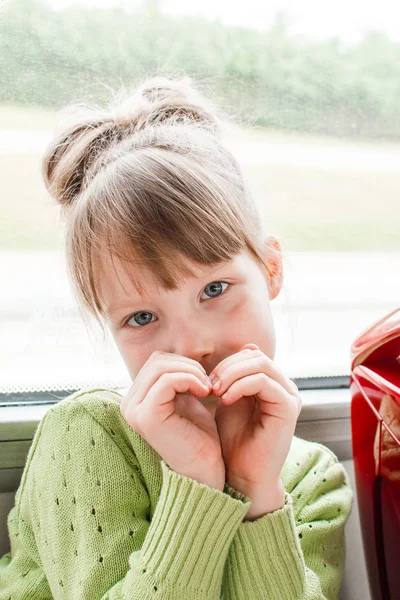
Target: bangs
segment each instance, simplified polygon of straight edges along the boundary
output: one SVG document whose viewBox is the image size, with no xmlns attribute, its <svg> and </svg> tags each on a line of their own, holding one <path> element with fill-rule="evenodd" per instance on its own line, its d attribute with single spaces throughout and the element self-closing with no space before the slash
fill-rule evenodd
<svg viewBox="0 0 400 600">
<path fill-rule="evenodd" d="M 132 284 L 139 294 L 143 293 L 141 282 L 133 276 L 133 272 L 144 272 L 145 276 L 139 279 L 147 281 L 146 275 L 166 290 L 176 290 L 184 277 L 197 275 L 194 268 L 228 261 L 247 247 L 260 262 L 258 253 L 246 231 L 248 227 L 236 207 L 232 197 L 239 192 L 232 181 L 228 189 L 230 200 L 226 196 L 227 185 L 217 185 L 215 169 L 211 180 L 207 174 L 211 171 L 194 166 L 189 157 L 152 149 L 151 153 L 140 150 L 140 162 L 135 163 L 135 156 L 130 154 L 119 161 L 119 185 L 117 189 L 110 184 L 115 178 L 112 164 L 95 178 L 89 189 L 92 193 L 81 199 L 69 224 L 70 235 L 67 234 L 68 256 L 75 267 L 71 275 L 76 281 L 78 290 L 86 290 L 82 301 L 88 306 L 95 307 L 102 317 L 106 312 L 104 302 L 101 296 L 101 278 L 105 276 L 104 255 L 110 257 L 115 272 L 121 284 L 114 262 L 115 257 L 122 263 Z"/>
</svg>

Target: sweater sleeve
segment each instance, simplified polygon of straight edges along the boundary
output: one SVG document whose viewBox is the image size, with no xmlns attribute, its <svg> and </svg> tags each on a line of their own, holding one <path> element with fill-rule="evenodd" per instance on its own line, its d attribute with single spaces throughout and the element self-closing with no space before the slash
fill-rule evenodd
<svg viewBox="0 0 400 600">
<path fill-rule="evenodd" d="M 333 454 L 322 446 L 318 444 L 317 456 L 308 472 L 300 479 L 290 492 L 285 491 L 285 504 L 281 508 L 253 521 L 243 521 L 236 532 L 228 554 L 222 586 L 224 600 L 323 600 L 337 600 L 344 570 L 345 554 L 344 526 L 351 512 L 353 495 L 346 471 Z M 226 483 L 225 493 L 234 493 L 234 489 Z"/>
<path fill-rule="evenodd" d="M 0 559 L 0 600 L 45 599 L 86 600 L 179 600 L 214 600 L 220 599 L 224 566 L 232 539 L 251 504 L 248 498 L 238 493 L 229 495 L 174 472 L 165 462 L 161 461 L 163 480 L 160 495 L 150 522 L 149 515 L 149 499 L 133 450 L 129 461 L 109 432 L 77 402 L 58 404 L 46 413 L 35 435 L 13 509 L 8 517 L 11 551 Z"/>
</svg>

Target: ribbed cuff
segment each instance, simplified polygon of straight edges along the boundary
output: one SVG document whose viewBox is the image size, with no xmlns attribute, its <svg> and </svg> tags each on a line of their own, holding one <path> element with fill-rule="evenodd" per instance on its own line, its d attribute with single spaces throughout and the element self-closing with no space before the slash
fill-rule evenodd
<svg viewBox="0 0 400 600">
<path fill-rule="evenodd" d="M 249 597 L 256 598 L 299 598 L 304 587 L 305 575 L 305 564 L 302 549 L 298 538 L 294 516 L 292 496 L 285 491 L 285 502 L 284 506 L 253 521 L 244 521 L 239 528 L 230 547 L 225 573 L 227 586 L 233 590 L 239 590 L 237 598 Z"/>
<path fill-rule="evenodd" d="M 224 492 L 226 494 L 227 494 L 233 498 L 240 500 L 244 502 L 251 502 L 250 498 L 240 492 L 226 482 L 225 481 Z"/>
<path fill-rule="evenodd" d="M 163 461 L 161 461 L 163 480 L 160 496 L 149 528 L 141 550 L 141 567 L 160 581 L 165 580 L 182 588 L 200 589 L 208 594 L 206 597 L 219 598 L 224 568 L 230 546 L 237 530 L 251 505 L 251 501 L 245 496 L 235 498 L 211 487 L 175 472 Z"/>
</svg>

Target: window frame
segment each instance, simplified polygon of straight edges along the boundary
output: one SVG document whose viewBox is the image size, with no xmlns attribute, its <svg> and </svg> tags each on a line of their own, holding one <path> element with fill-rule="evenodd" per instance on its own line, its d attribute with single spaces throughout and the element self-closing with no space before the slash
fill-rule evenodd
<svg viewBox="0 0 400 600">
<path fill-rule="evenodd" d="M 353 459 L 350 412 L 351 408 L 350 377 L 342 377 L 321 377 L 302 379 L 293 379 L 301 393 L 303 404 L 296 426 L 295 435 L 306 440 L 322 443 L 332 450 L 340 461 Z M 0 394 L 0 493 L 17 491 L 29 450 L 37 427 L 49 408 L 55 404 L 54 397 L 61 399 L 73 393 L 71 390 L 58 392 L 41 392 L 22 394 Z M 118 392 L 124 395 L 129 388 L 115 388 Z"/>
</svg>

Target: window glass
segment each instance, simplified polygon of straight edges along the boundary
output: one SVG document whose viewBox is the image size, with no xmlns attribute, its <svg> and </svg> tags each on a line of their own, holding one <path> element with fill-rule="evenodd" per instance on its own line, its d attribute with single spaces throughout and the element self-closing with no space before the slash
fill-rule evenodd
<svg viewBox="0 0 400 600">
<path fill-rule="evenodd" d="M 0 1 L 0 166 L 1 174 L 0 265 L 1 285 L 0 304 L 0 393 L 79 389 L 84 386 L 129 387 L 129 376 L 111 335 L 94 337 L 84 326 L 68 282 L 64 254 L 64 228 L 58 206 L 45 189 L 40 170 L 42 153 L 60 119 L 57 111 L 69 103 L 84 101 L 106 105 L 111 90 L 156 73 L 191 75 L 207 95 L 241 123 L 237 132 L 225 141 L 241 162 L 261 212 L 266 231 L 278 235 L 283 248 L 285 281 L 281 294 L 271 303 L 277 338 L 276 360 L 291 378 L 350 374 L 350 344 L 358 333 L 399 305 L 400 139 L 400 49 L 399 10 L 394 2 L 362 3 L 281 0 L 267 3 L 157 1 L 137 2 L 6 0 Z"/>
</svg>

